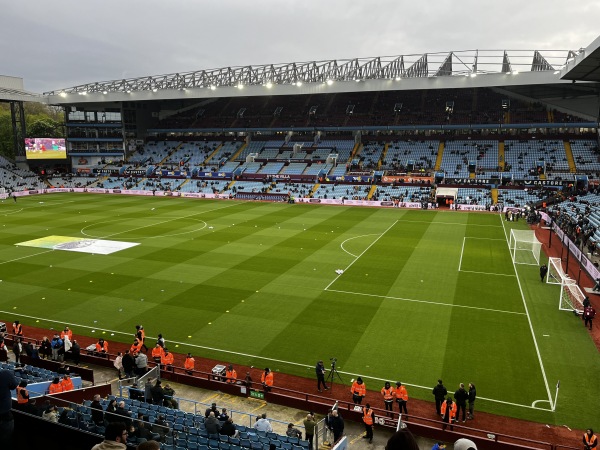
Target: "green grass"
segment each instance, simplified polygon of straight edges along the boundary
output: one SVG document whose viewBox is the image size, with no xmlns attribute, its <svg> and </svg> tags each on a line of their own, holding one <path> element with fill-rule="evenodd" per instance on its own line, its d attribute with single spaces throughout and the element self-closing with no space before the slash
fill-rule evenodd
<svg viewBox="0 0 600 450">
<path fill-rule="evenodd" d="M 92 195 L 61 194 L 18 199 L 0 204 L 0 315 L 7 321 L 19 318 L 26 324 L 50 328 L 70 323 L 76 334 L 96 336 L 104 331 L 110 339 L 130 343 L 134 325 L 142 323 L 151 337 L 161 332 L 174 350 L 236 363 L 271 367 L 277 371 L 312 377 L 315 360 L 336 356 L 344 382 L 361 374 L 370 389 L 379 390 L 386 380 L 406 383 L 411 397 L 432 400 L 431 389 L 440 376 L 452 391 L 461 382 L 477 384 L 479 410 L 548 423 L 585 428 L 597 418 L 595 400 L 600 396 L 599 354 L 579 319 L 558 309 L 558 287 L 539 283 L 538 266 L 512 265 L 506 240 L 510 225 L 525 229 L 525 223 L 505 224 L 497 214 L 317 206 Z M 109 255 L 91 254 L 14 246 L 18 243 L 52 235 L 102 238 L 141 244 Z M 558 379 L 562 381 L 556 411 L 549 411 Z M 334 270 L 345 269 L 339 277 Z"/>
</svg>

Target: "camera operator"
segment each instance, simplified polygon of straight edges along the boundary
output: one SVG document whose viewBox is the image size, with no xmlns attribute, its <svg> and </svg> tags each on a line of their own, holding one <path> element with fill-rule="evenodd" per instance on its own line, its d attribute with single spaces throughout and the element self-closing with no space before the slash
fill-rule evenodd
<svg viewBox="0 0 600 450">
<path fill-rule="evenodd" d="M 321 384 L 325 390 L 329 390 L 325 382 L 325 376 L 326 370 L 325 368 L 322 360 L 319 360 L 316 365 L 315 369 L 318 382 L 318 391 L 322 393 Z"/>
</svg>

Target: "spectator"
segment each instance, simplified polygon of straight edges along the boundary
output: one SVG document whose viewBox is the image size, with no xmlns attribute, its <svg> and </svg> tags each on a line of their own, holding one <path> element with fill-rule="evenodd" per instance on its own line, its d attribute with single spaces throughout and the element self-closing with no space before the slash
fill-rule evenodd
<svg viewBox="0 0 600 450">
<path fill-rule="evenodd" d="M 419 447 L 414 437 L 408 428 L 403 428 L 405 429 L 401 429 L 392 435 L 385 446 L 385 450 L 419 450 Z"/>
<path fill-rule="evenodd" d="M 333 410 L 331 414 L 330 423 L 331 430 L 333 431 L 334 437 L 334 444 L 342 437 L 344 430 L 344 423 L 343 418 L 339 414 L 338 410 Z"/>
<path fill-rule="evenodd" d="M 11 444 L 14 427 L 14 422 L 11 411 L 12 405 L 11 391 L 17 388 L 17 381 L 12 371 L 4 369 L 0 369 L 0 448 L 11 448 Z"/>
<path fill-rule="evenodd" d="M 135 356 L 135 360 L 134 358 L 136 368 L 135 369 L 135 373 L 139 376 L 140 376 L 144 375 L 147 371 L 147 365 L 148 361 L 147 357 L 145 353 L 140 352 L 136 355 Z"/>
<path fill-rule="evenodd" d="M 304 420 L 303 423 L 305 430 L 305 438 L 309 443 L 309 449 L 313 449 L 313 442 L 314 434 L 316 423 L 314 415 L 311 413 L 309 413 Z"/>
<path fill-rule="evenodd" d="M 165 394 L 164 390 L 161 385 L 161 381 L 157 379 L 155 383 L 150 390 L 151 395 L 153 404 L 161 406 L 163 406 Z"/>
<path fill-rule="evenodd" d="M 104 413 L 101 402 L 100 403 L 101 398 L 99 394 L 93 396 L 93 400 L 90 406 L 91 410 L 91 414 L 92 420 L 96 425 L 100 426 L 104 426 Z"/>
<path fill-rule="evenodd" d="M 295 437 L 299 439 L 302 439 L 302 432 L 296 428 L 295 428 L 293 423 L 289 423 L 286 432 L 286 436 L 289 437 Z"/>
<path fill-rule="evenodd" d="M 169 424 L 165 419 L 165 415 L 159 415 L 152 426 L 152 432 L 157 433 L 160 437 L 160 441 L 165 442 L 165 437 L 169 432 Z"/>
<path fill-rule="evenodd" d="M 238 431 L 235 426 L 231 417 L 229 417 L 221 427 L 219 434 L 226 435 L 230 437 L 236 437 L 238 433 Z"/>
<path fill-rule="evenodd" d="M 44 336 L 41 343 L 39 351 L 40 354 L 42 359 L 49 359 L 52 353 L 52 347 L 50 341 L 48 337 Z"/>
<path fill-rule="evenodd" d="M 136 450 L 160 450 L 160 443 L 155 440 L 147 440 L 147 441 L 140 443 L 136 448 Z"/>
<path fill-rule="evenodd" d="M 107 406 L 105 412 L 105 422 L 103 423 L 107 424 L 111 422 L 115 422 L 121 420 L 121 418 L 116 415 L 117 408 L 117 404 L 116 399 L 112 399 Z"/>
<path fill-rule="evenodd" d="M 123 370 L 126 378 L 132 378 L 134 375 L 135 361 L 133 357 L 130 353 L 127 349 L 124 354 L 122 360 Z"/>
<path fill-rule="evenodd" d="M 131 412 L 126 409 L 125 408 L 125 403 L 124 401 L 120 401 L 117 405 L 115 412 L 116 415 L 121 416 L 123 416 L 119 419 L 123 420 L 128 430 L 132 425 L 131 414 Z"/>
<path fill-rule="evenodd" d="M 454 450 L 477 450 L 477 448 L 476 444 L 472 441 L 468 439 L 464 438 L 460 438 L 455 442 L 454 446 Z"/>
<path fill-rule="evenodd" d="M 255 429 L 259 431 L 267 432 L 271 432 L 274 430 L 273 429 L 269 421 L 268 421 L 266 417 L 267 417 L 266 413 L 263 413 L 256 422 L 254 426 Z"/>
<path fill-rule="evenodd" d="M 55 423 L 58 423 L 58 413 L 55 406 L 53 405 L 49 405 L 45 410 L 43 414 L 42 415 L 42 419 Z"/>
<path fill-rule="evenodd" d="M 205 412 L 205 417 L 207 418 L 212 411 L 217 418 L 219 414 L 220 414 L 218 409 L 216 403 L 212 403 L 210 408 L 207 408 Z"/>
<path fill-rule="evenodd" d="M 209 435 L 218 435 L 221 428 L 221 426 L 218 420 L 215 416 L 214 412 L 210 411 L 209 415 L 205 420 L 204 425 L 205 423 L 206 430 Z"/>
<path fill-rule="evenodd" d="M 79 366 L 81 349 L 79 344 L 77 340 L 73 340 L 71 349 L 73 361 L 76 366 Z"/>
<path fill-rule="evenodd" d="M 61 350 L 62 349 L 64 355 L 64 349 L 63 347 L 64 343 L 62 339 L 60 339 L 59 335 L 56 333 L 53 338 L 51 342 L 52 360 L 55 361 L 62 361 Z"/>
<path fill-rule="evenodd" d="M 13 346 L 13 350 L 12 348 L 15 358 L 15 362 L 16 364 L 20 364 L 20 358 L 23 352 L 23 347 L 22 338 L 17 338 L 14 343 Z"/>
<path fill-rule="evenodd" d="M 126 424 L 122 422 L 115 422 L 107 424 L 105 431 L 105 440 L 91 448 L 93 450 L 107 450 L 126 449 L 126 447 L 128 433 Z"/>
<path fill-rule="evenodd" d="M 221 412 L 218 417 L 218 419 L 220 422 L 224 422 L 228 420 L 229 418 L 226 408 L 222 408 Z"/>
<path fill-rule="evenodd" d="M 175 393 L 174 388 L 173 390 L 169 383 L 166 383 L 163 389 L 165 398 L 164 399 L 164 404 L 167 408 L 168 407 L 175 409 L 178 409 L 178 403 L 176 399 L 174 397 Z"/>
<path fill-rule="evenodd" d="M 123 356 L 122 352 L 118 352 L 113 364 L 117 372 L 118 378 L 120 381 L 123 377 L 122 375 L 123 373 L 123 366 L 122 359 L 123 361 Z"/>
</svg>

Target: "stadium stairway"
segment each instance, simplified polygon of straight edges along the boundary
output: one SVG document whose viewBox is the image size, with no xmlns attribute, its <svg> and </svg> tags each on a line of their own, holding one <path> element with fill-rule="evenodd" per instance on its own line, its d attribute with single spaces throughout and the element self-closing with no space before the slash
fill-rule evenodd
<svg viewBox="0 0 600 450">
<path fill-rule="evenodd" d="M 490 194 L 492 199 L 493 204 L 497 204 L 498 202 L 498 190 L 497 188 L 493 188 L 490 190 Z"/>
<path fill-rule="evenodd" d="M 234 180 L 230 182 L 222 192 L 228 191 L 231 190 L 231 189 L 234 185 L 236 181 Z"/>
<path fill-rule="evenodd" d="M 369 192 L 367 196 L 367 200 L 371 200 L 373 196 L 377 189 L 377 187 L 376 185 L 372 185 Z"/>
<path fill-rule="evenodd" d="M 442 141 L 441 140 L 438 147 L 438 151 L 435 166 L 435 170 L 439 172 L 441 165 L 442 162 L 445 145 L 446 144 Z"/>
<path fill-rule="evenodd" d="M 161 165 L 167 161 L 171 155 L 178 151 L 182 146 L 183 144 L 183 142 L 181 143 L 165 156 L 166 157 L 157 164 L 160 165 Z"/>
<path fill-rule="evenodd" d="M 552 111 L 547 111 L 547 115 L 548 123 L 554 123 L 554 115 Z"/>
<path fill-rule="evenodd" d="M 498 165 L 501 172 L 505 171 L 504 170 L 505 164 L 505 154 L 504 141 L 499 141 L 498 144 Z"/>
<path fill-rule="evenodd" d="M 177 188 L 177 190 L 180 190 L 182 186 L 183 186 L 189 182 L 190 180 L 191 182 L 191 178 L 186 178 L 184 182 L 180 184 Z"/>
<path fill-rule="evenodd" d="M 213 155 L 217 154 L 220 150 L 223 145 L 222 142 L 213 152 L 209 154 L 205 160 L 203 161 L 203 165 L 206 165 L 212 159 Z"/>
<path fill-rule="evenodd" d="M 570 142 L 566 139 L 564 142 L 565 153 L 566 155 L 570 173 L 576 173 L 576 165 L 574 159 Z"/>
<path fill-rule="evenodd" d="M 384 160 L 385 162 L 385 157 L 389 148 L 389 144 L 387 141 L 384 145 L 384 148 L 379 160 L 377 168 L 380 169 L 383 163 Z"/>
<path fill-rule="evenodd" d="M 351 161 L 362 151 L 363 147 L 362 143 L 356 143 L 350 156 L 348 160 L 349 161 Z M 341 161 L 345 164 L 348 161 Z M 338 163 L 340 162 L 339 160 Z"/>
<path fill-rule="evenodd" d="M 308 196 L 313 197 L 315 193 L 316 193 L 320 186 L 320 183 L 316 183 Z"/>
<path fill-rule="evenodd" d="M 229 161 L 235 161 L 237 158 L 243 151 L 247 146 L 247 143 L 244 143 L 237 152 L 235 152 L 233 156 L 229 158 Z"/>
</svg>

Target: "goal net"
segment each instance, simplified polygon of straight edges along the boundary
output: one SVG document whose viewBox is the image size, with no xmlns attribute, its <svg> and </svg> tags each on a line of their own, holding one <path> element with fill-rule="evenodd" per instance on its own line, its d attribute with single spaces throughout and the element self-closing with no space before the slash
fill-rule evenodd
<svg viewBox="0 0 600 450">
<path fill-rule="evenodd" d="M 513 263 L 518 264 L 539 265 L 541 249 L 541 244 L 537 239 L 533 230 L 518 230 L 512 229 L 510 234 L 509 247 Z"/>
<path fill-rule="evenodd" d="M 572 311 L 580 314 L 584 311 L 583 302 L 586 296 L 585 295 L 575 281 L 568 276 L 563 270 L 561 258 L 549 258 L 548 271 L 546 283 L 560 285 L 559 309 L 561 310 Z"/>
</svg>

